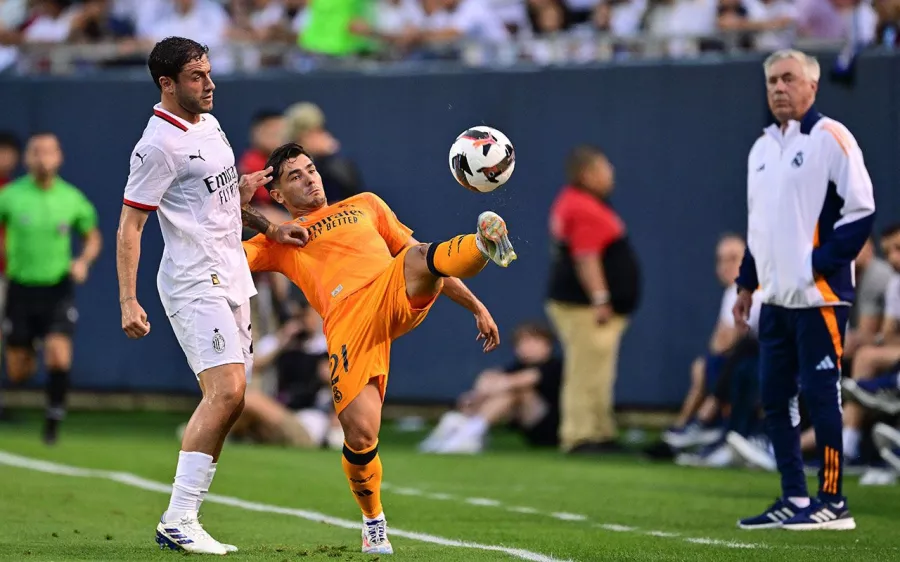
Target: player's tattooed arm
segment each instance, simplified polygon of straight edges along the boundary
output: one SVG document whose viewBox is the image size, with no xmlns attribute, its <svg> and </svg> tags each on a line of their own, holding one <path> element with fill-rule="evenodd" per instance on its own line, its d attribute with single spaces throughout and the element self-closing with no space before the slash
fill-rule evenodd
<svg viewBox="0 0 900 562">
<path fill-rule="evenodd" d="M 248 204 L 244 204 L 241 209 L 242 222 L 244 226 L 251 229 L 264 234 L 268 237 L 271 229 L 275 227 L 269 220 L 258 211 Z"/>
<path fill-rule="evenodd" d="M 305 246 L 309 239 L 309 234 L 307 229 L 297 224 L 291 222 L 280 225 L 274 225 L 264 216 L 260 212 L 249 205 L 250 204 L 246 204 L 241 207 L 242 222 L 245 227 L 255 230 L 263 234 L 269 239 L 282 244 L 298 246 Z"/>
</svg>

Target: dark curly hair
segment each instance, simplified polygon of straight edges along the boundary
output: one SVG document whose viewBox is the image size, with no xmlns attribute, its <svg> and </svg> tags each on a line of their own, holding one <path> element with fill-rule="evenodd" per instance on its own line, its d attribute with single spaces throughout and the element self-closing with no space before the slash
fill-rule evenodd
<svg viewBox="0 0 900 562">
<path fill-rule="evenodd" d="M 210 51 L 208 47 L 190 39 L 179 37 L 167 37 L 155 45 L 149 56 L 148 66 L 155 85 L 161 90 L 160 78 L 164 76 L 176 81 L 181 70 L 190 62 L 199 60 Z"/>
<path fill-rule="evenodd" d="M 292 142 L 282 145 L 274 150 L 266 162 L 266 168 L 271 167 L 273 168 L 272 176 L 273 180 L 266 185 L 267 190 L 271 191 L 279 181 L 285 164 L 287 161 L 295 159 L 302 155 L 306 156 L 312 160 L 310 155 L 301 145 Z"/>
</svg>

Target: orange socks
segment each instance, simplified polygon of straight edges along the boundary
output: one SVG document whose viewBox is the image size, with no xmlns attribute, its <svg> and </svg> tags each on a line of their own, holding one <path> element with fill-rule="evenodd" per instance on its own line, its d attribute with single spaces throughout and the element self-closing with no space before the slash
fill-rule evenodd
<svg viewBox="0 0 900 562">
<path fill-rule="evenodd" d="M 383 510 L 381 502 L 380 490 L 383 472 L 382 464 L 378 452 L 378 442 L 373 446 L 362 451 L 354 451 L 345 443 L 343 449 L 342 465 L 349 482 L 351 490 L 365 517 L 373 519 L 380 515 Z"/>
<path fill-rule="evenodd" d="M 458 236 L 445 242 L 431 244 L 426 257 L 427 264 L 432 274 L 439 277 L 446 277 L 469 278 L 478 274 L 486 265 L 489 260 L 477 249 L 475 233 Z"/>
</svg>

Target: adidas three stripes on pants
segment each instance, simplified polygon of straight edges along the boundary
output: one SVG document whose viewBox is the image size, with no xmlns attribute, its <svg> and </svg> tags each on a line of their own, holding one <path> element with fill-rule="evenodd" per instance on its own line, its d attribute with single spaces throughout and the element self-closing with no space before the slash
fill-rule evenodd
<svg viewBox="0 0 900 562">
<path fill-rule="evenodd" d="M 840 367 L 849 308 L 845 306 L 793 309 L 763 304 L 759 319 L 760 369 L 760 395 L 765 417 L 766 432 L 773 445 L 784 497 L 808 497 L 800 446 L 800 419 L 798 399 L 802 392 L 815 433 L 820 466 L 818 496 L 822 501 L 837 502 L 842 500 L 843 453 L 842 442 L 842 411 L 840 399 Z"/>
</svg>

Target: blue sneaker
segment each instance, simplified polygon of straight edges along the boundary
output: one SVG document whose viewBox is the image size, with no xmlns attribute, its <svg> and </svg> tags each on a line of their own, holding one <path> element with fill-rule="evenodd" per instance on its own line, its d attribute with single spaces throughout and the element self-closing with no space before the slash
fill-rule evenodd
<svg viewBox="0 0 900 562">
<path fill-rule="evenodd" d="M 782 523 L 782 529 L 798 531 L 821 530 L 852 530 L 856 528 L 855 520 L 850 513 L 845 500 L 836 504 L 823 502 L 813 499 L 808 507 Z"/>
<path fill-rule="evenodd" d="M 762 513 L 756 516 L 738 520 L 738 527 L 747 530 L 780 528 L 784 521 L 788 520 L 794 517 L 804 509 L 783 498 L 778 498 L 773 504 Z"/>
</svg>

